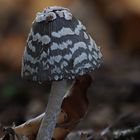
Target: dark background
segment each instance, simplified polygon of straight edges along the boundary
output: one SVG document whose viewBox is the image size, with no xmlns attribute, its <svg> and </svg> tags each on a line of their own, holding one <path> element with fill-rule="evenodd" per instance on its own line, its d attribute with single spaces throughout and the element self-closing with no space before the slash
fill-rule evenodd
<svg viewBox="0 0 140 140">
<path fill-rule="evenodd" d="M 92 128 L 97 131 L 102 129 L 111 124 L 113 124 L 121 117 L 130 114 L 128 118 L 127 126 L 131 126 L 140 123 L 140 44 L 140 0 L 62 0 L 46 0 L 39 1 L 31 0 L 0 0 L 0 123 L 7 126 L 12 125 L 13 121 L 17 125 L 22 123 L 28 119 L 34 117 L 43 112 L 46 106 L 50 88 L 50 83 L 40 85 L 37 83 L 28 82 L 21 79 L 20 73 L 21 69 L 21 59 L 29 29 L 37 11 L 43 10 L 46 7 L 52 5 L 61 5 L 70 8 L 73 14 L 83 22 L 89 32 L 96 42 L 101 48 L 104 58 L 104 62 L 100 69 L 92 73 L 93 82 L 88 92 L 88 94 L 90 101 L 90 105 L 88 113 L 85 119 L 81 123 L 78 128 L 83 129 Z"/>
</svg>

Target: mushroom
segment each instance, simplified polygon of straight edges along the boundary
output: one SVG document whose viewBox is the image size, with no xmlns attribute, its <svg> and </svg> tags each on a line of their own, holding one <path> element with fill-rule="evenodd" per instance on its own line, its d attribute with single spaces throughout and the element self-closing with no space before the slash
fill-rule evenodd
<svg viewBox="0 0 140 140">
<path fill-rule="evenodd" d="M 102 61 L 102 55 L 99 48 L 97 46 L 94 41 L 91 37 L 86 31 L 85 26 L 77 19 L 72 15 L 69 9 L 61 7 L 55 6 L 45 8 L 42 12 L 38 13 L 35 19 L 32 24 L 32 25 L 27 41 L 27 45 L 25 48 L 22 61 L 22 70 L 21 74 L 23 78 L 28 80 L 42 82 L 48 81 L 52 81 L 52 86 L 50 95 L 45 115 L 38 133 L 37 140 L 51 140 L 56 123 L 56 120 L 60 110 L 63 98 L 65 94 L 67 80 L 73 80 L 76 76 L 87 74 L 93 71 L 94 69 L 99 67 Z"/>
</svg>

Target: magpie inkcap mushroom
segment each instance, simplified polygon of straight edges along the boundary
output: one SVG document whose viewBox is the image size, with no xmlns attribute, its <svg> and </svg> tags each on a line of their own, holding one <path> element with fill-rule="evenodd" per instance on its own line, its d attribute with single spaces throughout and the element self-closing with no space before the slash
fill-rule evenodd
<svg viewBox="0 0 140 140">
<path fill-rule="evenodd" d="M 24 53 L 22 63 L 22 77 L 28 80 L 44 82 L 42 81 L 53 81 L 65 79 L 74 79 L 76 76 L 86 74 L 90 72 L 99 67 L 102 60 L 102 55 L 100 51 L 95 42 L 87 32 L 85 26 L 77 19 L 72 15 L 68 9 L 62 7 L 58 7 L 54 6 L 55 7 L 50 7 L 46 9 L 42 12 L 38 13 L 33 23 L 27 40 L 27 44 Z"/>
<path fill-rule="evenodd" d="M 32 24 L 32 25 L 27 41 L 22 60 L 22 69 L 21 73 L 23 78 L 28 80 L 42 82 L 48 81 L 52 81 L 52 87 L 47 107 L 45 116 L 42 122 L 37 138 L 37 140 L 51 140 L 53 132 L 54 126 L 55 128 L 57 116 L 60 111 L 62 101 L 66 91 L 66 79 L 73 79 L 77 76 L 86 74 L 90 72 L 99 67 L 102 61 L 102 55 L 100 51 L 95 42 L 87 32 L 85 27 L 80 20 L 76 19 L 71 13 L 69 9 L 62 7 L 53 6 L 45 9 L 42 12 L 38 13 L 35 19 Z"/>
</svg>

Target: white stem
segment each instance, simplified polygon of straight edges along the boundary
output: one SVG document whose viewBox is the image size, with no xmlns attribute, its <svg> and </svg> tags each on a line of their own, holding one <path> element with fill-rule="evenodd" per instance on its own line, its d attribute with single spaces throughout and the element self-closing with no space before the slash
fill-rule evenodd
<svg viewBox="0 0 140 140">
<path fill-rule="evenodd" d="M 63 81 L 54 81 L 52 84 L 51 92 L 50 95 L 47 107 L 44 118 L 43 119 L 37 136 L 37 140 L 51 140 L 56 123 L 58 114 L 60 113 L 61 106 L 63 99 L 64 96 L 66 92 L 66 80 L 61 80 Z"/>
</svg>

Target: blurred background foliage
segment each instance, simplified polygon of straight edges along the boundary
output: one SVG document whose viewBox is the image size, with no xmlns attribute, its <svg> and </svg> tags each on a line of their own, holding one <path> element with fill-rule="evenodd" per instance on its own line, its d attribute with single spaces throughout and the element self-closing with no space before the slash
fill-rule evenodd
<svg viewBox="0 0 140 140">
<path fill-rule="evenodd" d="M 71 9 L 72 13 L 86 25 L 87 29 L 101 49 L 104 56 L 104 62 L 101 68 L 92 74 L 93 76 L 93 83 L 88 92 L 88 94 L 90 101 L 90 105 L 88 113 L 83 122 L 79 125 L 78 129 L 92 128 L 97 131 L 101 130 L 111 124 L 121 116 L 129 113 L 133 115 L 134 119 L 130 119 L 127 126 L 130 126 L 140 122 L 140 110 L 139 112 L 140 104 L 140 0 L 58 0 L 0 0 L 0 123 L 7 125 L 11 125 L 13 121 L 14 123 L 19 124 L 30 118 L 35 116 L 43 112 L 47 103 L 48 95 L 50 88 L 50 83 L 41 84 L 29 82 L 22 80 L 20 75 L 21 67 L 21 60 L 23 51 L 26 44 L 26 39 L 36 12 L 43 10 L 46 7 L 52 5 L 58 5 L 65 6 Z"/>
</svg>

